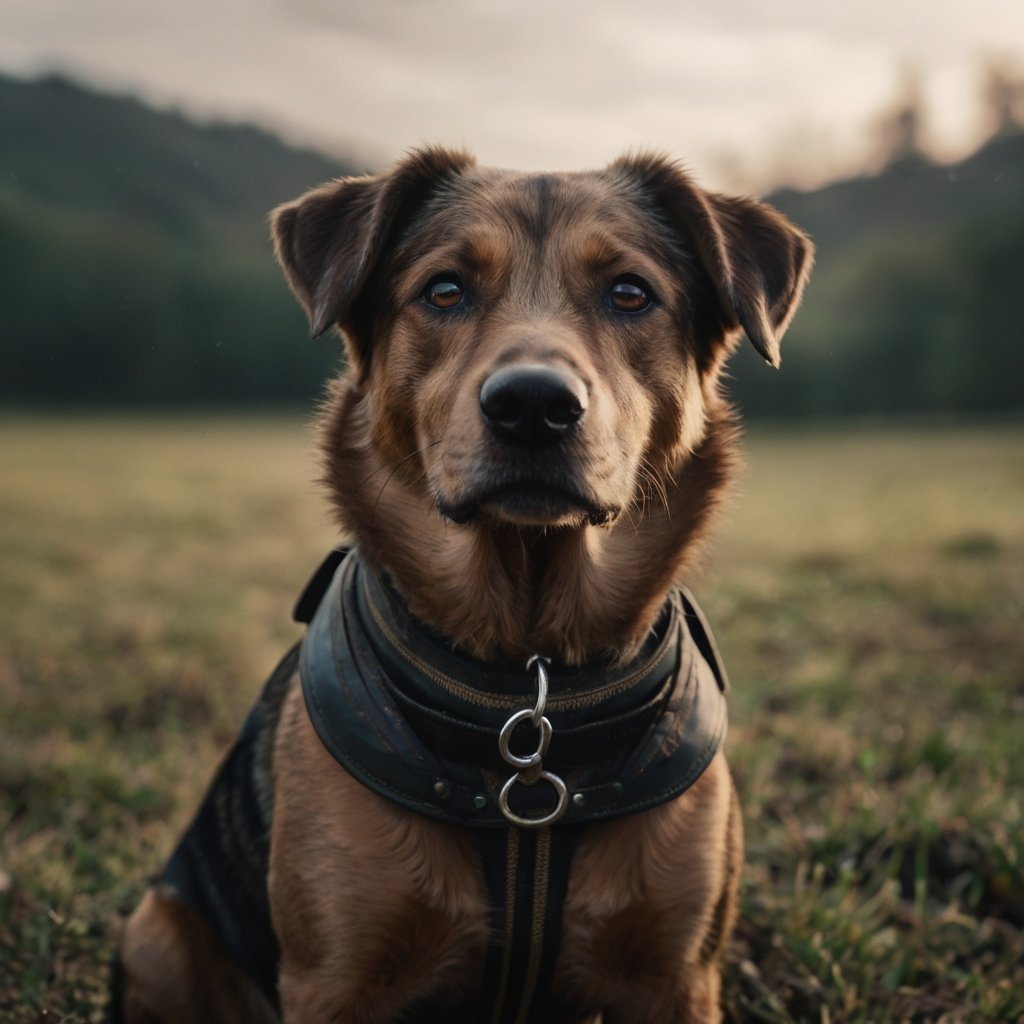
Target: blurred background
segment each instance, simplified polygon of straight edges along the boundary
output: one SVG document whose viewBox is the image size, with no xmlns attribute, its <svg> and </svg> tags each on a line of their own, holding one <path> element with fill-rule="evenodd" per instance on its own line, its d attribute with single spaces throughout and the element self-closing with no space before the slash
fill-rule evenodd
<svg viewBox="0 0 1024 1024">
<path fill-rule="evenodd" d="M 130 0 L 0 0 L 0 1019 L 17 1023 L 104 1021 L 108 963 L 120 924 L 172 846 L 268 670 L 300 632 L 287 613 L 309 571 L 338 537 L 317 478 L 311 418 L 325 379 L 341 366 L 338 338 L 313 340 L 271 257 L 266 212 L 328 177 L 380 169 L 423 141 L 469 146 L 483 163 L 542 170 L 599 166 L 628 149 L 658 148 L 682 159 L 705 186 L 767 197 L 816 240 L 818 263 L 775 372 L 742 345 L 731 363 L 731 389 L 747 419 L 748 470 L 697 587 L 733 678 L 729 756 L 744 803 L 748 853 L 741 921 L 728 955 L 723 1003 L 729 1023 L 1024 1022 L 1024 332 L 1024 5 L 992 0 L 955 5 L 922 0 L 671 2 L 436 0 L 208 0 L 144 6 Z"/>
<path fill-rule="evenodd" d="M 313 344 L 269 254 L 265 214 L 272 206 L 331 176 L 381 168 L 421 141 L 468 145 L 485 163 L 550 170 L 601 165 L 628 148 L 657 147 L 683 159 L 705 185 L 767 196 L 815 238 L 819 253 L 814 285 L 785 345 L 785 373 L 766 375 L 751 352 L 736 360 L 737 397 L 754 416 L 1006 412 L 1021 407 L 1024 359 L 1018 310 L 1024 263 L 1024 9 L 995 0 L 964 8 L 872 0 L 848 12 L 797 0 L 771 8 L 739 0 L 698 11 L 670 2 L 495 2 L 273 3 L 178 4 L 144 15 L 122 0 L 40 4 L 1 0 L 4 30 L 0 45 L 0 401 L 9 404 L 164 406 L 308 402 L 337 360 L 335 338 Z"/>
</svg>

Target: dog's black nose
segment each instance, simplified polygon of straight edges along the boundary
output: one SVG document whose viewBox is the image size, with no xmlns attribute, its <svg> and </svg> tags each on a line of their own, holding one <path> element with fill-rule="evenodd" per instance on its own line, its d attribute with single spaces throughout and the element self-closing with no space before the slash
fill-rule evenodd
<svg viewBox="0 0 1024 1024">
<path fill-rule="evenodd" d="M 586 411 L 587 405 L 587 391 L 583 382 L 569 371 L 536 364 L 516 364 L 499 369 L 485 380 L 480 393 L 480 406 L 487 427 L 497 439 L 510 443 L 535 446 L 557 444 L 571 434 Z"/>
</svg>

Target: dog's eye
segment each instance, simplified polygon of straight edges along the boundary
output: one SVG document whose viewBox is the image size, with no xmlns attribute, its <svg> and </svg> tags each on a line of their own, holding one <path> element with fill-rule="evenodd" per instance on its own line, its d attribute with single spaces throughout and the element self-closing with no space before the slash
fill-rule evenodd
<svg viewBox="0 0 1024 1024">
<path fill-rule="evenodd" d="M 450 309 L 459 305 L 463 298 L 464 292 L 460 279 L 453 275 L 444 275 L 433 279 L 428 285 L 424 293 L 424 298 L 429 305 L 439 309 Z"/>
<path fill-rule="evenodd" d="M 620 311 L 633 313 L 645 310 L 652 304 L 653 300 L 650 287 L 643 279 L 633 275 L 628 275 L 616 279 L 611 288 L 609 295 L 609 301 L 613 308 Z"/>
</svg>

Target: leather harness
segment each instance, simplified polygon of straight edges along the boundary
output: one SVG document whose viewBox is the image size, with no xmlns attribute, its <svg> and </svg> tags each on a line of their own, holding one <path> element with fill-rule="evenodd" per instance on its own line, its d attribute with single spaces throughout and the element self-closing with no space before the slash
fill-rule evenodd
<svg viewBox="0 0 1024 1024">
<path fill-rule="evenodd" d="M 479 846 L 490 901 L 492 934 L 480 993 L 465 1007 L 445 1007 L 444 1020 L 498 1024 L 538 1024 L 560 1018 L 549 987 L 559 951 L 562 910 L 576 840 L 583 825 L 624 816 L 667 802 L 688 789 L 713 759 L 725 735 L 727 682 L 710 630 L 692 597 L 682 588 L 673 592 L 637 658 L 622 668 L 605 661 L 580 667 L 486 663 L 463 657 L 411 616 L 399 594 L 353 551 L 334 551 L 313 576 L 295 607 L 295 619 L 309 623 L 305 638 L 287 654 L 269 680 L 182 842 L 159 880 L 174 887 L 180 899 L 203 915 L 275 1006 L 278 950 L 270 922 L 266 878 L 273 807 L 269 757 L 282 697 L 298 663 L 306 706 L 320 739 L 335 760 L 367 787 L 412 811 L 472 830 Z M 439 1008 L 418 1007 L 406 1020 L 436 1020 Z M 541 672 L 548 692 L 538 698 Z"/>
</svg>

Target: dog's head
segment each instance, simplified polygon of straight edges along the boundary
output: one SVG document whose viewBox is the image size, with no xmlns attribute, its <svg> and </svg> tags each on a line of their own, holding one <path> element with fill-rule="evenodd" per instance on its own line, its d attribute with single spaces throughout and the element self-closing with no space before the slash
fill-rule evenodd
<svg viewBox="0 0 1024 1024">
<path fill-rule="evenodd" d="M 426 149 L 381 176 L 337 181 L 275 211 L 273 222 L 278 258 L 317 335 L 336 323 L 344 333 L 353 370 L 374 396 L 373 437 L 385 460 L 408 476 L 421 472 L 441 514 L 461 523 L 477 517 L 523 525 L 610 523 L 630 503 L 640 480 L 656 478 L 702 435 L 706 401 L 730 342 L 741 328 L 769 364 L 779 362 L 779 340 L 799 299 L 810 261 L 809 241 L 771 208 L 748 201 L 703 192 L 677 167 L 657 157 L 626 158 L 597 173 L 530 175 L 478 169 L 465 154 Z"/>
<path fill-rule="evenodd" d="M 709 415 L 722 406 L 716 384 L 726 356 L 741 331 L 773 366 L 779 362 L 779 341 L 799 300 L 812 256 L 805 236 L 767 205 L 704 192 L 675 164 L 655 156 L 627 157 L 596 173 L 531 175 L 479 168 L 467 154 L 427 148 L 379 176 L 338 180 L 274 211 L 272 223 L 277 255 L 316 335 L 337 324 L 345 337 L 350 365 L 345 432 L 343 444 L 372 450 L 376 482 L 404 489 L 405 502 L 428 501 L 435 518 L 486 531 L 613 526 L 627 511 L 634 532 L 647 501 L 663 501 L 678 467 L 703 440 Z"/>
</svg>

